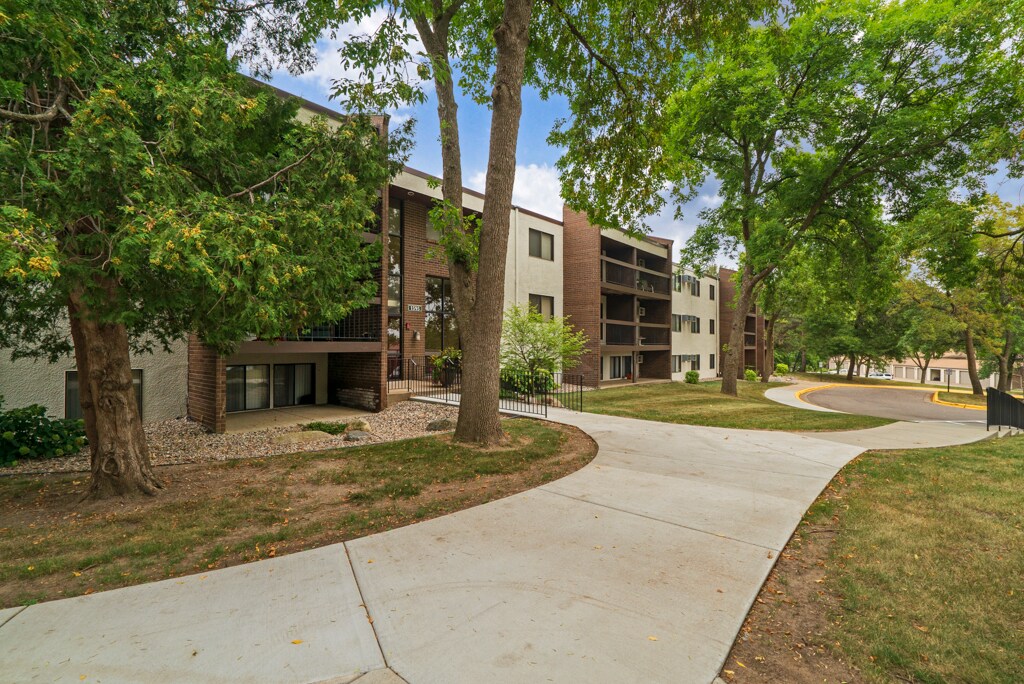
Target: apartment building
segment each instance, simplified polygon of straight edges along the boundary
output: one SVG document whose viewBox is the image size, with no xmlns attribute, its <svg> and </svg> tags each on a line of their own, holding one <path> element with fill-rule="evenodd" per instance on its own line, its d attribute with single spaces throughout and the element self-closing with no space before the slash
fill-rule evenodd
<svg viewBox="0 0 1024 684">
<path fill-rule="evenodd" d="M 738 378 L 743 378 L 745 369 L 754 369 L 760 376 L 765 366 L 766 358 L 774 368 L 774 358 L 767 359 L 765 344 L 765 322 L 762 314 L 755 305 L 746 316 L 744 327 L 744 339 L 742 363 L 737 372 Z M 720 329 L 719 340 L 719 348 L 727 344 L 733 320 L 736 314 L 734 301 L 737 294 L 736 281 L 736 270 L 719 267 L 718 325 Z M 773 355 L 773 350 L 769 355 Z"/>
<path fill-rule="evenodd" d="M 711 380 L 719 375 L 719 283 L 717 274 L 699 275 L 689 270 L 682 270 L 676 267 L 673 279 L 671 306 L 672 315 L 671 326 L 671 340 L 672 358 L 671 380 L 684 381 L 687 371 L 698 371 L 702 380 Z"/>
<path fill-rule="evenodd" d="M 886 369 L 891 373 L 894 380 L 940 386 L 944 387 L 948 385 L 955 388 L 968 389 L 972 387 L 970 380 L 966 355 L 961 352 L 951 352 L 931 361 L 926 370 L 921 368 L 914 359 L 909 358 L 894 362 Z M 998 373 L 994 373 L 987 378 L 981 378 L 982 387 L 996 387 L 998 383 Z M 1015 373 L 1011 380 L 1012 388 L 1021 389 L 1021 376 Z"/>
</svg>

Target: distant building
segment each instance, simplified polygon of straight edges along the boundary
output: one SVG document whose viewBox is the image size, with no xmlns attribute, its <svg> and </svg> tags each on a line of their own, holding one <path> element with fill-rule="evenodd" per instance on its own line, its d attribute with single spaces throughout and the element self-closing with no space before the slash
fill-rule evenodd
<svg viewBox="0 0 1024 684">
<path fill-rule="evenodd" d="M 742 361 L 737 373 L 739 378 L 743 378 L 745 369 L 754 369 L 760 376 L 764 369 L 766 360 L 765 337 L 765 320 L 755 304 L 746 316 L 744 327 L 744 339 Z M 735 317 L 735 301 L 737 290 L 735 281 L 736 271 L 724 267 L 719 269 L 718 276 L 721 291 L 718 306 L 721 331 L 719 335 L 721 347 L 728 344 L 732 324 Z M 774 358 L 769 361 L 774 368 Z"/>
</svg>

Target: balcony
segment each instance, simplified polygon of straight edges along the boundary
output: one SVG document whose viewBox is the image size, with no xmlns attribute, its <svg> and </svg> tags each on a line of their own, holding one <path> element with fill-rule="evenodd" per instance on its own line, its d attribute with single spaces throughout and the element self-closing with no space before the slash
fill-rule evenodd
<svg viewBox="0 0 1024 684">
<path fill-rule="evenodd" d="M 379 303 L 366 308 L 354 311 L 346 318 L 336 322 L 317 324 L 276 340 L 267 340 L 259 339 L 243 342 L 239 349 L 239 353 L 291 353 L 378 352 L 382 350 L 381 333 L 381 311 Z"/>
<path fill-rule="evenodd" d="M 745 347 L 750 348 L 756 347 L 756 333 L 745 333 L 744 337 L 744 341 Z"/>
<path fill-rule="evenodd" d="M 604 258 L 602 262 L 602 284 L 607 285 L 618 291 L 627 291 L 645 296 L 657 298 L 670 298 L 670 279 L 623 265 Z"/>
<path fill-rule="evenodd" d="M 670 345 L 670 331 L 666 328 L 658 328 L 640 327 L 639 342 L 640 346 L 666 346 Z"/>
<path fill-rule="evenodd" d="M 632 325 L 627 325 L 613 324 L 609 323 L 604 325 L 604 329 L 603 344 L 610 346 L 634 346 L 636 343 L 636 328 Z"/>
</svg>

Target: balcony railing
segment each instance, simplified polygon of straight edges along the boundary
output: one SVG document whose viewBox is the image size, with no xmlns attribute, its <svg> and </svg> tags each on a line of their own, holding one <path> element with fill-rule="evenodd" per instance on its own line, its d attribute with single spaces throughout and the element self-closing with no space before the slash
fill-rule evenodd
<svg viewBox="0 0 1024 684">
<path fill-rule="evenodd" d="M 756 347 L 756 334 L 750 333 L 746 333 L 744 337 L 744 342 L 746 347 Z"/>
<path fill-rule="evenodd" d="M 670 345 L 669 329 L 660 328 L 641 328 L 639 337 L 641 346 L 660 345 Z"/>
<path fill-rule="evenodd" d="M 369 311 L 357 311 L 350 316 L 338 322 L 318 324 L 305 329 L 284 339 L 291 341 L 331 342 L 348 341 L 359 341 L 363 342 L 380 341 L 381 327 L 379 313 Z"/>
<path fill-rule="evenodd" d="M 661 277 L 639 271 L 619 264 L 604 262 L 602 279 L 605 283 L 633 289 L 641 293 L 651 293 L 665 295 L 670 294 L 670 282 L 668 277 Z"/>
<path fill-rule="evenodd" d="M 604 344 L 608 345 L 631 346 L 635 345 L 636 335 L 636 328 L 632 326 L 611 324 L 605 324 Z"/>
</svg>

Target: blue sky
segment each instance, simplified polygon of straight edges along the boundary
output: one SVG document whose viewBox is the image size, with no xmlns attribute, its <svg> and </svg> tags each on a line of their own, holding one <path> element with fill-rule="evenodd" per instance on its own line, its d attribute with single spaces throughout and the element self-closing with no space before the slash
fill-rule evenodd
<svg viewBox="0 0 1024 684">
<path fill-rule="evenodd" d="M 555 164 L 562 151 L 548 144 L 546 139 L 556 119 L 568 116 L 567 103 L 560 99 L 543 101 L 535 90 L 525 88 L 523 94 L 523 109 L 517 154 L 517 170 L 513 202 L 522 207 L 561 220 L 561 201 Z M 463 183 L 471 188 L 483 191 L 489 140 L 490 110 L 459 95 L 460 138 L 463 160 Z M 329 96 L 332 81 L 343 74 L 336 51 L 344 35 L 318 43 L 319 62 L 313 70 L 298 77 L 284 72 L 276 72 L 270 81 L 277 87 L 322 105 L 338 109 Z M 441 173 L 439 134 L 435 97 L 428 87 L 429 100 L 423 105 L 394 112 L 393 116 L 402 120 L 410 117 L 415 120 L 415 146 L 407 163 L 414 168 L 436 175 Z M 682 207 L 683 220 L 674 219 L 675 207 L 670 204 L 661 214 L 647 220 L 653 234 L 675 240 L 676 249 L 680 248 L 696 227 L 698 211 L 721 203 L 716 191 L 716 182 L 711 180 L 702 188 L 693 201 Z M 990 179 L 989 189 L 1007 201 L 1016 204 L 1024 203 L 1024 183 L 1000 173 Z M 731 265 L 732 259 L 722 258 L 722 263 Z"/>
</svg>

